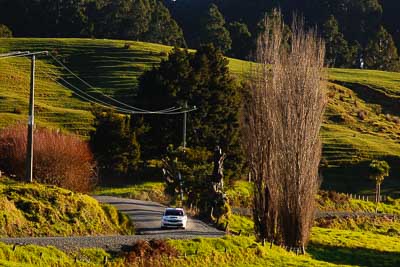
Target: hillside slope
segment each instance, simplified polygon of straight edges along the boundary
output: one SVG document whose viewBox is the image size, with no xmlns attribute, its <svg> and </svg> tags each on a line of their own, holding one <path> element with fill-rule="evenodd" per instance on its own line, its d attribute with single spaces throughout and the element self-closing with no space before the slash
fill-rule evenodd
<svg viewBox="0 0 400 267">
<path fill-rule="evenodd" d="M 108 205 L 102 205 L 93 198 L 87 195 L 72 192 L 68 190 L 52 186 L 37 184 L 25 184 L 12 181 L 8 179 L 0 178 L 0 237 L 52 236 L 77 236 L 96 235 L 129 234 L 133 232 L 133 228 L 132 224 L 127 216 L 120 213 L 113 207 Z"/>
<path fill-rule="evenodd" d="M 325 163 L 323 188 L 341 191 L 368 193 L 374 188 L 366 172 L 366 164 L 373 158 L 382 158 L 388 160 L 392 167 L 392 175 L 383 183 L 383 193 L 400 193 L 400 119 L 400 73 L 394 73 L 366 70 L 329 69 L 328 73 L 330 81 L 329 88 L 330 101 L 322 131 Z M 58 66 L 55 61 L 48 57 L 37 60 L 37 91 L 36 114 L 38 123 L 46 126 L 64 129 L 86 137 L 91 127 L 92 117 L 89 103 L 59 84 L 63 78 L 77 87 L 110 103 L 100 92 L 132 104 L 127 97 L 135 95 L 138 76 L 145 70 L 159 63 L 167 54 L 171 47 L 154 44 L 127 41 L 80 39 L 37 39 L 16 38 L 12 39 L 0 39 L 0 52 L 23 50 L 48 50 L 77 74 L 96 88 L 90 88 Z M 29 59 L 14 58 L 0 60 L 0 128 L 19 120 L 26 121 L 30 64 Z M 241 76 L 249 70 L 249 62 L 230 59 L 231 70 L 234 75 Z"/>
</svg>

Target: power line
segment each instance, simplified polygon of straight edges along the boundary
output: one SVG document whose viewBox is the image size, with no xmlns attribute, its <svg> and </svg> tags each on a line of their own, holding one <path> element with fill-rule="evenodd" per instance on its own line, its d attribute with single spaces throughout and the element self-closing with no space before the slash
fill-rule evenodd
<svg viewBox="0 0 400 267">
<path fill-rule="evenodd" d="M 63 84 L 59 82 L 56 78 L 52 77 L 48 73 L 42 72 L 48 76 L 52 80 L 61 86 L 67 89 L 71 90 L 77 95 L 83 99 L 91 103 L 96 104 L 109 108 L 114 109 L 122 113 L 133 114 L 144 114 L 167 115 L 176 115 L 194 111 L 198 108 L 187 109 L 183 111 L 177 111 L 182 109 L 181 107 L 177 108 L 171 108 L 166 111 L 161 112 L 159 111 L 139 111 L 126 109 L 118 107 L 103 101 L 95 97 L 90 95 L 61 77 L 59 79 L 74 89 L 69 88 Z M 52 70 L 50 68 L 44 67 L 45 68 L 52 73 L 57 76 L 57 74 Z M 79 93 L 75 92 L 78 91 Z"/>
<path fill-rule="evenodd" d="M 126 113 L 129 110 L 121 110 L 117 107 L 115 107 L 94 97 L 93 97 L 82 90 L 81 90 L 75 86 L 64 79 L 60 77 L 58 78 L 61 80 L 65 83 L 74 89 L 72 89 L 60 83 L 57 79 L 57 78 L 53 77 L 48 73 L 44 71 L 40 70 L 42 69 L 46 69 L 51 72 L 57 77 L 59 76 L 53 71 L 49 68 L 45 66 L 42 62 L 39 61 L 37 62 L 43 64 L 37 73 L 45 74 L 48 78 L 64 88 L 71 90 L 78 96 L 82 99 L 83 99 L 89 102 L 109 108 L 114 109 L 120 112 Z M 18 67 L 22 67 L 20 66 L 15 66 Z M 9 65 L 13 65 L 15 64 L 11 64 Z M 47 96 L 46 99 L 48 99 Z M 87 97 L 84 96 L 86 95 Z"/>
<path fill-rule="evenodd" d="M 14 51 L 12 52 L 11 52 L 0 54 L 0 57 L 5 57 L 12 56 L 24 53 L 28 53 L 26 51 L 24 52 L 18 51 Z"/>
<path fill-rule="evenodd" d="M 164 109 L 162 110 L 152 111 L 139 108 L 129 105 L 116 99 L 104 94 L 98 90 L 93 86 L 81 78 L 77 75 L 70 69 L 53 55 L 50 52 L 49 56 L 55 60 L 55 61 L 72 75 L 80 81 L 91 89 L 102 95 L 107 98 L 115 102 L 131 109 L 143 112 L 148 112 L 152 113 L 157 112 L 168 112 L 171 108 Z"/>
<path fill-rule="evenodd" d="M 57 78 L 52 77 L 46 73 L 47 76 L 56 83 L 65 88 L 73 91 L 76 95 L 85 100 L 91 103 L 99 105 L 108 108 L 114 109 L 120 112 L 125 113 L 131 113 L 131 110 L 123 109 L 120 108 L 112 105 L 103 101 L 92 96 L 75 86 L 64 79 L 60 77 L 58 78 L 62 81 L 74 89 L 70 88 L 61 83 L 57 80 Z"/>
<path fill-rule="evenodd" d="M 95 97 L 90 95 L 84 91 L 75 86 L 57 74 L 49 68 L 45 68 L 51 72 L 55 75 L 62 81 L 70 86 L 76 90 L 71 89 L 60 83 L 57 79 L 52 77 L 49 74 L 49 78 L 58 84 L 65 88 L 73 91 L 77 95 L 83 99 L 92 103 L 116 110 L 123 113 L 134 114 L 144 114 L 167 115 L 172 115 L 185 114 L 197 110 L 197 108 L 195 107 L 181 111 L 183 107 L 173 107 L 165 109 L 153 111 L 143 109 L 132 106 L 118 100 L 102 93 L 90 84 L 81 78 L 59 60 L 53 55 L 47 51 L 33 52 L 25 51 L 23 52 L 17 51 L 4 54 L 0 54 L 0 59 L 4 59 L 18 57 L 34 56 L 35 55 L 44 54 L 48 55 L 52 58 L 62 67 L 66 70 L 72 75 L 79 80 L 84 84 L 94 91 L 107 98 L 115 102 L 124 106 L 129 107 L 129 109 L 123 108 L 103 101 Z M 77 91 L 81 93 L 77 93 Z"/>
<path fill-rule="evenodd" d="M 8 53 L 11 55 L 0 56 L 0 59 L 5 59 L 18 57 L 35 56 L 35 55 L 48 54 L 48 51 L 44 51 L 34 52 L 25 51 L 23 52 L 12 52 Z"/>
</svg>

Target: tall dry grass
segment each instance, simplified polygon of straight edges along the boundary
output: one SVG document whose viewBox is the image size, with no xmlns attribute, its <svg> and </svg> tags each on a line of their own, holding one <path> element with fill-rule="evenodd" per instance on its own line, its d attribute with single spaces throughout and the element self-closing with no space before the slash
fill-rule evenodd
<svg viewBox="0 0 400 267">
<path fill-rule="evenodd" d="M 284 43 L 284 23 L 281 15 L 278 11 L 272 17 L 265 20 L 265 31 L 258 40 L 256 56 L 259 63 L 254 69 L 251 76 L 249 101 L 246 105 L 245 120 L 245 136 L 249 167 L 255 184 L 254 205 L 254 219 L 259 240 L 268 240 L 284 246 L 291 250 L 303 250 L 309 239 L 315 208 L 315 196 L 320 185 L 318 169 L 321 156 L 321 144 L 319 133 L 327 100 L 324 90 L 326 78 L 323 70 L 325 51 L 323 41 L 318 38 L 314 30 L 306 31 L 302 20 L 294 19 L 291 30 L 291 36 L 288 44 Z"/>
<path fill-rule="evenodd" d="M 81 192 L 86 192 L 90 191 L 96 180 L 94 171 L 95 165 L 95 161 L 87 143 L 76 136 L 60 133 L 56 131 L 43 128 L 38 128 L 34 130 L 34 151 L 33 172 L 34 180 L 38 182 L 55 185 Z M 20 124 L 19 124 L 0 130 L 0 169 L 11 175 L 15 175 L 17 179 L 23 180 L 25 176 L 25 167 L 27 140 L 27 126 Z"/>
</svg>

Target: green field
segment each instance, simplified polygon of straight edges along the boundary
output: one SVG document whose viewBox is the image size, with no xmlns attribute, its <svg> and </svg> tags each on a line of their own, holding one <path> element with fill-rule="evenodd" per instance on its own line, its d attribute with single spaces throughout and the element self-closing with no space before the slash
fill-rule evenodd
<svg viewBox="0 0 400 267">
<path fill-rule="evenodd" d="M 400 73 L 364 70 L 330 69 L 328 75 L 330 80 L 329 89 L 330 100 L 321 134 L 323 141 L 324 157 L 328 165 L 323 172 L 324 179 L 323 188 L 341 191 L 372 194 L 373 183 L 369 181 L 366 166 L 372 158 L 380 158 L 388 160 L 392 167 L 391 177 L 387 178 L 382 187 L 383 193 L 400 194 L 400 119 Z M 33 51 L 48 50 L 77 74 L 91 84 L 95 88 L 90 88 L 58 66 L 50 57 L 39 57 L 37 63 L 36 116 L 38 124 L 73 132 L 85 137 L 92 128 L 92 116 L 90 112 L 90 104 L 56 82 L 61 82 L 61 77 L 78 88 L 100 98 L 107 103 L 112 103 L 109 99 L 101 96 L 100 92 L 132 105 L 137 86 L 137 78 L 143 71 L 155 65 L 166 56 L 171 47 L 161 45 L 128 41 L 81 39 L 43 39 L 15 38 L 13 39 L 0 39 L 0 52 L 28 50 Z M 0 60 L 0 128 L 18 121 L 26 121 L 30 63 L 29 59 L 14 58 Z M 230 66 L 232 73 L 240 78 L 249 70 L 249 62 L 231 59 Z"/>
</svg>

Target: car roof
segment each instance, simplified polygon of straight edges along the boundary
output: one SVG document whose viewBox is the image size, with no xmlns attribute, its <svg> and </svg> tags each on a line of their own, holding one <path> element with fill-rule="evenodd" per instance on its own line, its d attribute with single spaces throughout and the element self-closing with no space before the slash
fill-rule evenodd
<svg viewBox="0 0 400 267">
<path fill-rule="evenodd" d="M 183 208 L 166 208 L 166 210 L 179 210 L 183 211 Z"/>
</svg>

